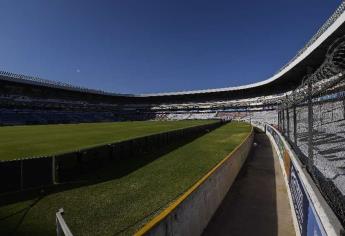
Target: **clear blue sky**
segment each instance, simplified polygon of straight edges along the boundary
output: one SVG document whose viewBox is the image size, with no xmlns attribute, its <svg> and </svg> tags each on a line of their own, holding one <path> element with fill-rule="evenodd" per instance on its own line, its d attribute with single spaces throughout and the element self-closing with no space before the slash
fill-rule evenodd
<svg viewBox="0 0 345 236">
<path fill-rule="evenodd" d="M 317 0 L 282 0 L 250 1 L 224 0 L 220 1 L 186 0 L 96 0 L 21 0 L 0 0 L 0 70 L 37 76 L 47 79 L 61 81 L 82 86 L 123 93 L 135 93 L 162 92 L 212 88 L 242 85 L 267 79 L 297 53 L 334 11 L 341 1 Z"/>
</svg>

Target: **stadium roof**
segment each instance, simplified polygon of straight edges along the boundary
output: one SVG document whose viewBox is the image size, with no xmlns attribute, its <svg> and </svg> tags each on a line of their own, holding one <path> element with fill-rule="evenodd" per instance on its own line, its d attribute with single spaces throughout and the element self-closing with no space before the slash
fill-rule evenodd
<svg viewBox="0 0 345 236">
<path fill-rule="evenodd" d="M 308 67 L 316 69 L 324 60 L 327 49 L 334 40 L 339 37 L 345 35 L 345 28 L 344 24 L 345 20 L 345 0 L 333 14 L 301 50 L 297 54 L 294 58 L 293 58 L 275 74 L 271 77 L 265 80 L 255 83 L 246 85 L 213 89 L 197 90 L 176 92 L 144 94 L 138 95 L 143 97 L 158 96 L 164 96 L 183 95 L 203 93 L 210 93 L 249 89 L 271 84 L 273 82 L 280 82 L 285 84 L 291 81 L 294 85 L 295 83 L 301 81 Z M 300 68 L 302 64 L 304 70 Z M 298 78 L 300 79 L 293 79 L 293 77 Z"/>
<path fill-rule="evenodd" d="M 55 88 L 65 90 L 95 94 L 109 96 L 134 97 L 145 102 L 154 102 L 161 101 L 166 102 L 172 100 L 178 101 L 199 100 L 227 99 L 241 96 L 245 93 L 248 96 L 258 96 L 282 93 L 288 91 L 297 87 L 309 70 L 313 71 L 323 63 L 328 48 L 334 40 L 341 36 L 345 35 L 345 0 L 305 46 L 290 61 L 275 74 L 271 77 L 260 82 L 241 86 L 212 89 L 186 91 L 163 93 L 141 94 L 136 95 L 128 94 L 123 94 L 108 92 L 80 87 L 64 83 L 51 81 L 33 77 L 5 72 L 0 72 L 0 80 L 31 85 Z"/>
</svg>

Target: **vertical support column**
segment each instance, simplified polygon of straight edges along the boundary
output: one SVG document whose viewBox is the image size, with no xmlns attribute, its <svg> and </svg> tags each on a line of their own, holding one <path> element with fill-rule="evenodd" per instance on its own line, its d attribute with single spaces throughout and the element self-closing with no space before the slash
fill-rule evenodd
<svg viewBox="0 0 345 236">
<path fill-rule="evenodd" d="M 24 182 L 22 181 L 24 181 L 23 172 L 23 167 L 24 165 L 23 160 L 20 160 L 20 171 L 21 169 L 20 178 L 20 190 L 23 190 L 24 186 Z"/>
<path fill-rule="evenodd" d="M 281 108 L 282 116 L 282 131 L 284 135 L 285 133 L 285 117 L 283 105 L 282 106 L 282 110 Z"/>
<path fill-rule="evenodd" d="M 265 134 L 267 130 L 267 125 L 265 123 L 264 125 L 264 130 Z"/>
<path fill-rule="evenodd" d="M 282 114 L 281 105 L 279 105 L 278 111 L 279 111 L 278 115 L 279 113 L 279 130 L 282 131 L 283 127 L 282 122 L 283 118 L 282 120 Z"/>
<path fill-rule="evenodd" d="M 278 127 L 280 131 L 280 108 L 281 107 L 277 106 L 277 113 Z"/>
<path fill-rule="evenodd" d="M 279 129 L 280 127 L 280 113 L 279 106 L 277 106 L 277 121 L 278 125 L 277 123 Z"/>
<path fill-rule="evenodd" d="M 56 169 L 55 160 L 55 156 L 54 156 L 50 159 L 52 159 L 52 183 L 55 184 L 57 183 L 56 178 Z"/>
<path fill-rule="evenodd" d="M 314 160 L 313 159 L 313 113 L 312 94 L 312 83 L 310 78 L 308 81 L 308 95 L 307 93 L 308 99 L 308 160 L 309 170 L 311 170 L 311 168 L 313 165 Z"/>
<path fill-rule="evenodd" d="M 286 114 L 287 118 L 286 116 L 287 124 L 287 136 L 289 140 L 290 138 L 290 123 L 289 110 L 288 103 L 286 106 Z"/>
<path fill-rule="evenodd" d="M 345 119 L 345 99 L 343 99 L 342 103 L 343 101 L 343 119 Z"/>
<path fill-rule="evenodd" d="M 289 108 L 288 99 L 288 95 L 284 96 L 286 97 L 285 110 L 286 108 L 286 135 L 289 140 L 290 138 L 290 123 Z"/>
<path fill-rule="evenodd" d="M 319 106 L 319 118 L 321 126 L 321 128 L 323 124 L 322 109 L 322 103 L 320 103 Z"/>
<path fill-rule="evenodd" d="M 280 104 L 279 109 L 279 116 L 280 120 L 279 123 L 280 121 L 279 126 L 281 133 L 283 129 L 283 124 L 282 111 L 282 107 Z"/>
<path fill-rule="evenodd" d="M 293 94 L 293 117 L 294 133 L 294 142 L 297 147 L 297 124 L 296 109 L 295 94 L 294 92 Z"/>
</svg>

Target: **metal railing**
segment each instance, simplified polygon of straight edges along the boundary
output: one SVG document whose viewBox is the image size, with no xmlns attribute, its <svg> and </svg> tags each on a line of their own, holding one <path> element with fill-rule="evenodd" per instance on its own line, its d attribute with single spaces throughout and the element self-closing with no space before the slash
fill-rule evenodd
<svg viewBox="0 0 345 236">
<path fill-rule="evenodd" d="M 63 217 L 64 212 L 63 208 L 60 208 L 56 214 L 56 230 L 57 236 L 73 236 L 72 232 L 71 231 L 65 221 Z"/>
</svg>

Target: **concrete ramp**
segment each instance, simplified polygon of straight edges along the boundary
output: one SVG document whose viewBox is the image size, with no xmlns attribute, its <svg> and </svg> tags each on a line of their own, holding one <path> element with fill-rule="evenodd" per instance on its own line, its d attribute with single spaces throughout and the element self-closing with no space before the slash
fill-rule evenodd
<svg viewBox="0 0 345 236">
<path fill-rule="evenodd" d="M 280 235 L 282 236 L 295 234 L 286 187 L 276 154 L 266 134 L 262 133 L 256 133 L 254 141 L 258 145 L 253 147 L 252 151 L 242 169 L 228 193 L 202 235 L 208 236 L 221 235 L 266 235 Z"/>
</svg>

